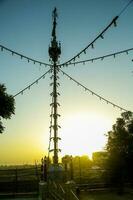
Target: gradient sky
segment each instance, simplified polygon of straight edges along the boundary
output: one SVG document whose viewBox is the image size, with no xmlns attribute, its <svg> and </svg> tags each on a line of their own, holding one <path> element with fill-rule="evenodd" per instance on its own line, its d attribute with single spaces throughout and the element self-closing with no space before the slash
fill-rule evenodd
<svg viewBox="0 0 133 200">
<path fill-rule="evenodd" d="M 95 38 L 112 20 L 123 8 L 130 0 L 47 0 L 0 0 L 0 44 L 32 58 L 49 63 L 48 48 L 51 39 L 52 21 L 52 10 L 57 7 L 59 16 L 58 20 L 57 33 L 58 41 L 61 41 L 62 51 L 60 62 L 66 61 L 77 53 Z M 49 94 L 53 90 L 49 85 L 51 81 L 49 73 L 45 79 L 41 80 L 37 85 L 33 86 L 30 91 L 26 91 L 23 95 L 16 97 L 16 109 L 15 114 L 10 120 L 4 121 L 5 129 L 4 134 L 0 135 L 0 164 L 15 164 L 32 163 L 36 160 L 40 161 L 41 156 L 45 154 L 48 146 L 49 131 L 50 109 L 51 98 Z M 61 145 L 62 151 L 62 155 L 67 153 L 76 154 L 76 153 L 83 154 L 98 150 L 104 146 L 106 139 L 104 135 L 106 131 L 110 130 L 112 125 L 120 115 L 120 111 L 90 95 L 60 73 L 60 91 L 61 95 L 59 99 L 61 106 L 58 111 L 61 115 L 60 124 L 62 127 L 60 134 L 62 141 Z M 84 65 L 69 66 L 68 68 L 64 68 L 64 71 L 83 84 L 87 87 L 111 101 L 129 110 L 133 110 L 133 75 L 132 77 L 133 64 L 131 61 L 133 58 L 133 51 L 128 54 L 118 55 L 115 59 L 112 57 Z M 48 67 L 39 66 L 21 59 L 6 52 L 0 52 L 0 82 L 5 84 L 9 93 L 14 95 L 30 83 L 47 71 Z M 100 39 L 96 42 L 94 50 L 90 48 L 85 56 L 80 59 L 87 59 L 100 56 L 133 47 L 133 2 L 124 13 L 120 17 L 116 28 L 112 26 L 105 34 L 104 40 Z M 100 130 L 93 131 L 92 125 L 95 127 L 102 126 Z M 77 126 L 81 121 L 81 127 Z M 101 140 L 101 144 L 95 144 Z M 88 125 L 92 119 L 91 126 Z M 80 129 L 82 137 L 79 136 Z"/>
</svg>

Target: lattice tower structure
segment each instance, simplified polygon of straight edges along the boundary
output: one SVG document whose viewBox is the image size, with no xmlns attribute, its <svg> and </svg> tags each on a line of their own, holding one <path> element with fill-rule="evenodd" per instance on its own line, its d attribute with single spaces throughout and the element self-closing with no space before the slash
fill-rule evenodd
<svg viewBox="0 0 133 200">
<path fill-rule="evenodd" d="M 52 36 L 51 43 L 49 47 L 49 54 L 52 64 L 51 71 L 52 75 L 51 78 L 53 81 L 50 85 L 54 86 L 53 87 L 53 90 L 51 94 L 52 98 L 52 103 L 49 105 L 51 105 L 53 109 L 53 113 L 51 113 L 51 117 L 53 122 L 53 124 L 51 124 L 50 128 L 52 128 L 54 133 L 53 135 L 54 136 L 49 139 L 52 140 L 53 140 L 54 148 L 49 150 L 54 152 L 53 159 L 53 164 L 57 165 L 58 163 L 58 153 L 60 150 L 58 147 L 58 142 L 60 139 L 58 136 L 58 130 L 60 127 L 58 124 L 58 117 L 60 117 L 60 115 L 58 113 L 58 106 L 60 105 L 58 102 L 58 96 L 60 95 L 58 91 L 58 85 L 59 87 L 58 78 L 59 80 L 58 74 L 59 68 L 57 64 L 58 62 L 58 60 L 61 54 L 61 46 L 60 42 L 57 42 L 56 35 L 56 29 L 57 21 L 56 23 L 57 16 L 57 12 L 56 7 L 53 12 L 53 23 Z"/>
</svg>

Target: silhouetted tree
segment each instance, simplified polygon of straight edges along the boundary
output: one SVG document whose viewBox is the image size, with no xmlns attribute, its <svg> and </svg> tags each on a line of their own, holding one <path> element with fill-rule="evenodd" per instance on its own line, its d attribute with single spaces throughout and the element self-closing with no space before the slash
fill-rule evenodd
<svg viewBox="0 0 133 200">
<path fill-rule="evenodd" d="M 12 95 L 8 95 L 6 92 L 6 86 L 5 88 L 4 84 L 0 84 L 0 132 L 1 134 L 4 130 L 4 127 L 1 120 L 2 118 L 6 119 L 10 119 L 12 114 L 14 114 L 15 106 L 14 107 L 15 102 L 13 97 Z"/>
<path fill-rule="evenodd" d="M 62 163 L 66 172 L 66 175 L 67 179 L 73 178 L 72 177 L 71 178 L 72 174 L 73 173 L 73 177 L 75 181 L 81 182 L 81 178 L 83 181 L 88 178 L 85 177 L 88 175 L 88 168 L 89 170 L 92 166 L 92 162 L 87 155 L 79 156 L 77 156 L 73 157 L 69 155 L 65 155 L 62 159 Z M 72 169 L 73 171 L 72 173 Z"/>
<path fill-rule="evenodd" d="M 112 184 L 118 186 L 118 187 L 120 190 L 121 193 L 122 191 L 124 182 L 127 181 L 132 181 L 133 179 L 132 171 L 133 167 L 133 113 L 128 111 L 121 114 L 121 117 L 116 119 L 116 124 L 113 125 L 112 129 L 113 130 L 108 132 L 108 140 L 106 148 L 107 148 L 108 154 L 107 167 L 112 170 L 110 170 L 110 179 Z"/>
<path fill-rule="evenodd" d="M 108 157 L 108 153 L 105 151 L 96 151 L 98 152 L 93 152 L 92 157 L 94 168 L 96 166 L 102 168 L 100 169 L 104 169 L 106 161 Z"/>
</svg>

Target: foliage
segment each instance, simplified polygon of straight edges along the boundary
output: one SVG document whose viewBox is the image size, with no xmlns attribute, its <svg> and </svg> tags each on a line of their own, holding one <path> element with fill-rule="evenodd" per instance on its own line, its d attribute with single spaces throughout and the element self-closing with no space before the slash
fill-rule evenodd
<svg viewBox="0 0 133 200">
<path fill-rule="evenodd" d="M 104 169 L 106 161 L 108 157 L 108 153 L 105 151 L 99 151 L 97 152 L 93 152 L 92 156 L 93 162 L 94 167 L 96 167 L 96 166 L 102 169 Z"/>
<path fill-rule="evenodd" d="M 62 158 L 62 162 L 65 167 L 66 164 L 68 169 L 70 168 L 71 162 L 72 162 L 74 170 L 75 171 L 79 171 L 79 168 L 81 168 L 85 170 L 85 169 L 89 169 L 92 165 L 92 163 L 88 156 L 86 155 L 81 156 L 77 156 L 73 157 L 68 155 L 66 155 Z"/>
<path fill-rule="evenodd" d="M 0 132 L 1 134 L 4 130 L 3 123 L 2 125 L 1 118 L 8 119 L 10 119 L 12 114 L 14 114 L 15 106 L 14 107 L 15 102 L 13 97 L 12 95 L 8 95 L 6 92 L 6 86 L 5 88 L 4 84 L 0 84 Z"/>
<path fill-rule="evenodd" d="M 65 155 L 62 159 L 62 163 L 64 167 L 65 171 L 67 174 L 67 179 L 69 180 L 71 176 L 71 170 L 73 170 L 73 175 L 74 181 L 76 181 L 78 183 L 87 183 L 91 181 L 92 182 L 96 177 L 96 180 L 98 176 L 98 180 L 101 175 L 99 177 L 99 172 L 97 176 L 97 170 L 93 170 L 92 168 L 93 164 L 92 159 L 91 161 L 87 155 L 77 156 L 73 157 L 68 155 Z"/>
<path fill-rule="evenodd" d="M 116 122 L 113 126 L 111 131 L 108 132 L 108 140 L 106 148 L 108 152 L 108 155 L 107 166 L 110 170 L 111 168 L 110 175 L 110 180 L 118 185 L 121 183 L 122 184 L 126 181 L 133 181 L 132 169 L 133 167 L 133 113 L 128 111 L 129 112 L 126 112 L 122 113 L 120 118 L 117 118 Z"/>
</svg>

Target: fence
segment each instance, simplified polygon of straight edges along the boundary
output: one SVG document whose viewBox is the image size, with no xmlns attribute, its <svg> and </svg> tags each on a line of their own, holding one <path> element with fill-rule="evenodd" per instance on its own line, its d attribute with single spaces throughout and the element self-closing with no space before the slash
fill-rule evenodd
<svg viewBox="0 0 133 200">
<path fill-rule="evenodd" d="M 19 169 L 21 168 L 11 169 L 0 169 L 0 193 L 19 193 L 34 192 L 38 192 L 38 184 L 40 177 L 40 168 L 35 167 L 25 168 Z"/>
</svg>

